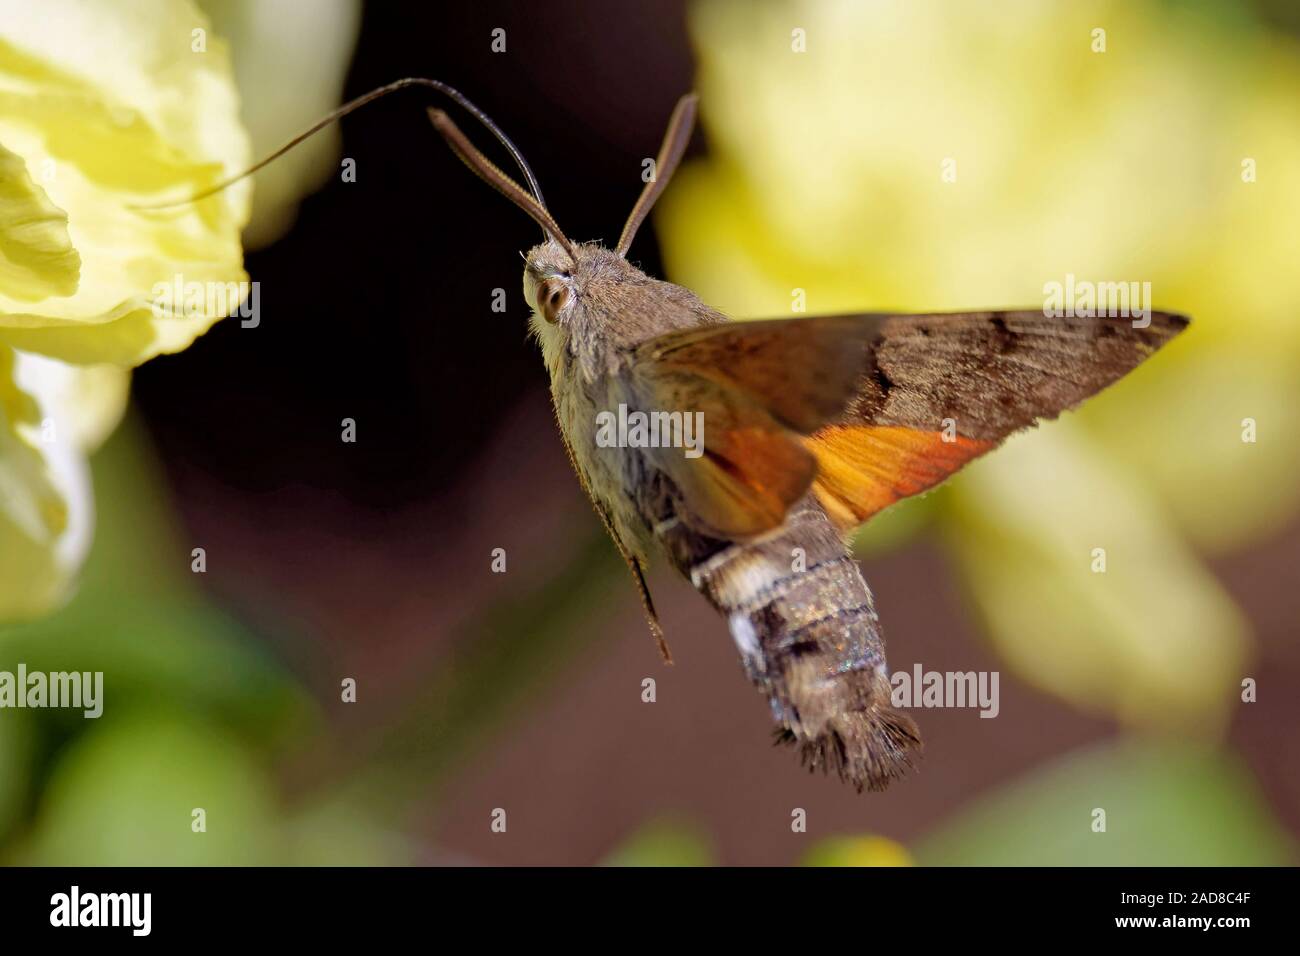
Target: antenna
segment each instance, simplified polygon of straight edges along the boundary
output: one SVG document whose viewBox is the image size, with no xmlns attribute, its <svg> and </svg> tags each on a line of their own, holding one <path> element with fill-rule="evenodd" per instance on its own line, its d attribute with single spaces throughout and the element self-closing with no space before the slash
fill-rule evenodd
<svg viewBox="0 0 1300 956">
<path fill-rule="evenodd" d="M 431 88 L 444 94 L 463 108 L 487 128 L 509 153 L 520 169 L 530 192 L 539 206 L 545 209 L 545 202 L 535 176 L 518 148 L 492 120 L 466 97 L 450 85 L 428 78 L 408 77 L 393 82 L 362 95 L 335 109 L 315 124 L 245 170 L 221 181 L 213 186 L 180 200 L 154 204 L 132 204 L 130 208 L 147 210 L 170 208 L 201 200 L 222 190 L 254 173 L 289 151 L 327 126 L 372 102 L 397 91 L 411 87 Z"/>
</svg>

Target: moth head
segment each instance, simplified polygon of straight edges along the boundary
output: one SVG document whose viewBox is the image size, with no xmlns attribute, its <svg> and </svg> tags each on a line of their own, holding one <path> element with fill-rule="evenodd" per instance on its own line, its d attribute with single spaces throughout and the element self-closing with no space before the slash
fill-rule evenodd
<svg viewBox="0 0 1300 956">
<path fill-rule="evenodd" d="M 525 297 L 537 316 L 552 326 L 560 323 L 570 315 L 577 296 L 575 272 L 577 260 L 556 242 L 551 240 L 534 247 L 526 256 L 523 280 Z"/>
<path fill-rule="evenodd" d="M 617 307 L 621 291 L 629 280 L 644 280 L 645 276 L 625 259 L 627 252 L 639 228 L 670 179 L 683 154 L 693 128 L 697 99 L 692 93 L 678 100 L 651 174 L 627 220 L 616 246 L 611 250 L 596 244 L 575 244 L 567 238 L 545 204 L 534 174 L 513 145 L 480 111 L 471 110 L 506 146 L 524 174 L 529 189 L 523 188 L 482 154 L 467 138 L 443 110 L 429 109 L 431 123 L 466 166 L 540 225 L 546 240 L 527 254 L 523 280 L 526 299 L 534 310 L 533 329 L 546 351 L 579 339 L 601 338 L 611 330 L 611 321 L 625 318 L 626 310 Z"/>
</svg>

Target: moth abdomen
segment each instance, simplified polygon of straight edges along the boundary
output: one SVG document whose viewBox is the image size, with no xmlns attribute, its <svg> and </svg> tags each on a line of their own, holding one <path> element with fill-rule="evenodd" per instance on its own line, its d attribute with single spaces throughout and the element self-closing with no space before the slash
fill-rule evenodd
<svg viewBox="0 0 1300 956">
<path fill-rule="evenodd" d="M 918 728 L 909 716 L 892 707 L 889 702 L 890 684 L 882 668 L 835 674 L 816 692 L 804 695 L 794 690 L 793 695 L 804 702 L 801 718 L 811 711 L 824 710 L 815 720 L 801 719 L 797 724 L 780 726 L 777 731 L 777 742 L 790 744 L 798 748 L 803 763 L 812 771 L 820 770 L 835 774 L 858 789 L 881 790 L 913 768 L 923 745 Z"/>
<path fill-rule="evenodd" d="M 882 789 L 907 771 L 921 747 L 920 733 L 910 718 L 892 708 L 884 647 L 870 591 L 834 525 L 812 497 L 797 505 L 784 527 L 758 541 L 730 543 L 685 571 L 698 589 L 725 616 L 750 680 L 768 698 L 780 741 L 796 745 L 809 769 L 833 772 L 860 789 Z"/>
<path fill-rule="evenodd" d="M 891 707 L 891 691 L 878 620 L 868 590 L 855 562 L 847 557 L 821 567 L 802 584 L 817 595 L 802 605 L 786 596 L 775 600 L 762 614 L 771 637 L 767 651 L 770 672 L 766 685 L 780 727 L 777 740 L 795 745 L 808 769 L 833 773 L 860 789 L 881 790 L 912 767 L 921 746 L 920 733 L 911 718 Z"/>
</svg>

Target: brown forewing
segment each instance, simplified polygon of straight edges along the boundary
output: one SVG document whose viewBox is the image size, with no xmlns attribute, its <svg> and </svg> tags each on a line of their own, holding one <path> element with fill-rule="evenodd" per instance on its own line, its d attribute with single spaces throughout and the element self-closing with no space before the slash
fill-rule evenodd
<svg viewBox="0 0 1300 956">
<path fill-rule="evenodd" d="M 736 538 L 775 528 L 813 480 L 810 461 L 797 439 L 816 459 L 814 490 L 841 527 L 851 527 L 893 502 L 932 487 L 1014 431 L 1060 414 L 1123 376 L 1187 325 L 1183 316 L 1152 312 L 1149 326 L 1137 329 L 1130 318 L 1047 318 L 1040 310 L 902 315 L 848 315 L 722 324 L 657 336 L 634 349 L 632 369 L 645 410 L 699 410 L 705 412 L 705 456 L 696 460 L 658 454 L 682 491 L 685 505 L 714 531 Z"/>
<path fill-rule="evenodd" d="M 1147 327 L 1135 327 L 1130 318 L 1054 318 L 1037 311 L 994 312 L 872 316 L 880 331 L 846 409 L 836 420 L 806 439 L 820 466 L 814 491 L 842 528 L 852 528 L 891 503 L 935 486 L 969 461 L 997 446 L 1011 433 L 1070 409 L 1126 374 L 1186 326 L 1186 317 L 1152 311 Z"/>
</svg>

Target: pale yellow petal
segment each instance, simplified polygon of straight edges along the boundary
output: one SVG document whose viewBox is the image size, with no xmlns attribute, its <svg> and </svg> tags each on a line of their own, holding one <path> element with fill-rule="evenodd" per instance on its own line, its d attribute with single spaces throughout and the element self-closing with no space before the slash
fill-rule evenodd
<svg viewBox="0 0 1300 956">
<path fill-rule="evenodd" d="M 217 0 L 200 0 L 200 4 L 231 47 L 236 83 L 243 95 L 242 116 L 257 156 L 265 156 L 339 105 L 360 24 L 360 0 Z M 244 248 L 254 250 L 270 244 L 291 227 L 301 198 L 319 188 L 328 178 L 341 176 L 339 128 L 334 124 L 257 173 L 253 216 L 243 232 Z M 295 43 L 283 43 L 284 36 L 295 36 Z M 283 83 L 284 76 L 294 76 L 294 83 Z"/>
<path fill-rule="evenodd" d="M 1094 712 L 1107 713 L 1134 725 L 1214 730 L 1221 726 L 1236 696 L 1249 647 L 1247 624 L 1221 586 L 1162 518 L 1161 501 L 1110 464 L 1076 423 L 1066 420 L 1012 439 L 996 453 L 971 466 L 954 485 L 944 526 L 969 584 L 969 594 L 987 623 L 990 639 L 1022 679 Z"/>
<path fill-rule="evenodd" d="M 220 284 L 246 282 L 238 233 L 248 215 L 249 186 L 245 182 L 202 201 L 167 210 L 145 211 L 131 206 L 186 196 L 247 165 L 251 153 L 240 123 L 227 50 L 192 3 L 157 0 L 73 3 L 61 0 L 36 5 L 0 0 L 0 141 L 41 173 L 40 184 L 55 205 L 67 212 L 69 236 L 83 263 L 76 293 L 30 301 L 0 293 L 0 342 L 72 361 L 135 364 L 158 353 L 179 350 L 223 315 L 205 312 L 174 319 L 168 309 L 152 310 L 155 287 L 176 283 Z"/>
<path fill-rule="evenodd" d="M 58 419 L 16 383 L 16 367 L 24 361 L 13 350 L 0 346 L 0 622 L 35 616 L 57 607 L 70 593 L 77 572 L 89 546 L 93 524 L 93 503 L 86 457 L 71 433 L 60 434 Z"/>
<path fill-rule="evenodd" d="M 0 145 L 0 293 L 15 301 L 37 301 L 53 296 L 68 296 L 76 293 L 80 269 L 80 258 L 72 245 L 67 228 L 67 213 L 53 204 L 43 189 L 33 181 L 21 157 Z"/>
<path fill-rule="evenodd" d="M 88 454 L 96 450 L 118 425 L 126 408 L 131 371 L 112 365 L 72 365 L 39 355 L 19 352 L 14 374 L 15 385 L 34 398 L 42 409 L 43 419 L 48 420 L 58 436 L 66 438 L 81 451 Z"/>
</svg>

